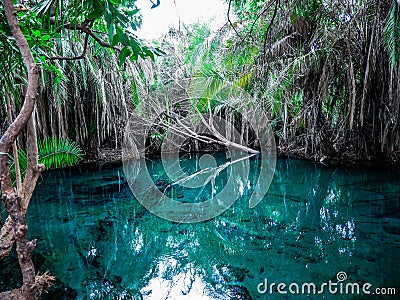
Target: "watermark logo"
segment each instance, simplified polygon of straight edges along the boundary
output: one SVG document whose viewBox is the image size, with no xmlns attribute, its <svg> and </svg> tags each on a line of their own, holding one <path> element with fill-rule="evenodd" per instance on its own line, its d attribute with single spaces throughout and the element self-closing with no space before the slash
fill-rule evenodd
<svg viewBox="0 0 400 300">
<path fill-rule="evenodd" d="M 281 282 L 277 283 L 268 281 L 266 277 L 263 282 L 260 282 L 257 286 L 257 291 L 261 294 L 290 294 L 297 295 L 322 294 L 326 293 L 334 295 L 338 294 L 355 295 L 363 294 L 368 295 L 396 295 L 396 288 L 390 287 L 382 287 L 374 289 L 372 284 L 367 282 L 362 284 L 355 282 L 346 282 L 348 277 L 346 272 L 341 271 L 336 274 L 337 282 L 330 280 L 321 284 L 311 283 L 313 282 L 295 283 L 289 283 Z"/>
<path fill-rule="evenodd" d="M 342 271 L 341 271 L 337 273 L 336 277 L 339 282 L 346 281 L 347 279 L 347 273 L 346 273 Z"/>
<path fill-rule="evenodd" d="M 224 212 L 243 195 L 243 190 L 252 191 L 247 194 L 249 207 L 254 209 L 266 194 L 274 174 L 276 159 L 276 153 L 274 136 L 266 114 L 261 107 L 246 108 L 240 104 L 252 102 L 251 96 L 241 89 L 234 88 L 232 84 L 225 84 L 219 87 L 217 93 L 205 96 L 204 89 L 199 88 L 199 83 L 188 88 L 191 92 L 189 98 L 182 100 L 167 99 L 166 108 L 148 110 L 148 112 L 136 113 L 131 116 L 125 129 L 122 154 L 124 172 L 131 190 L 136 198 L 144 207 L 157 216 L 174 222 L 187 223 L 199 222 L 211 219 Z M 226 160 L 221 163 L 213 155 L 201 153 L 196 162 L 199 167 L 191 173 L 181 165 L 182 150 L 192 145 L 210 145 L 214 144 L 225 150 Z M 182 188 L 186 197 L 192 189 L 198 189 L 217 182 L 220 175 L 225 174 L 223 188 L 215 189 L 206 197 L 201 199 L 186 199 L 182 201 L 169 192 L 173 188 Z M 154 178 L 154 170 L 150 170 L 151 160 L 148 149 L 156 143 L 159 150 L 164 177 Z M 257 160 L 257 170 L 251 169 L 251 161 Z M 249 176 L 257 172 L 256 182 L 252 181 Z M 224 108 L 210 107 L 216 103 Z M 230 105 L 236 101 L 237 105 Z"/>
</svg>

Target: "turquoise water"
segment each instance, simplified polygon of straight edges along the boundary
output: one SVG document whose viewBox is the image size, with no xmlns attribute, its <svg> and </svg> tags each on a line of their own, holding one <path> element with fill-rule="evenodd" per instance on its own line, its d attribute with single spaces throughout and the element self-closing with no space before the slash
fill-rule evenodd
<svg viewBox="0 0 400 300">
<path fill-rule="evenodd" d="M 246 196 L 250 191 L 245 188 L 240 199 L 221 215 L 211 220 L 194 224 L 181 224 L 164 220 L 148 212 L 133 196 L 125 180 L 121 166 L 103 168 L 83 166 L 74 169 L 46 172 L 40 180 L 28 213 L 30 236 L 38 239 L 37 254 L 41 272 L 47 270 L 58 278 L 57 286 L 66 292 L 62 296 L 53 289 L 47 297 L 51 299 L 300 299 L 365 299 L 365 295 L 346 294 L 338 292 L 334 295 L 326 289 L 319 295 L 309 294 L 292 295 L 286 286 L 287 294 L 280 294 L 276 289 L 277 283 L 297 283 L 301 287 L 302 283 L 314 283 L 318 286 L 329 281 L 337 283 L 337 272 L 345 272 L 348 278 L 342 283 L 371 283 L 373 292 L 376 287 L 395 287 L 400 294 L 398 265 L 400 252 L 400 212 L 399 208 L 400 190 L 399 172 L 364 168 L 342 169 L 329 168 L 298 160 L 278 159 L 274 177 L 268 193 L 256 208 L 250 210 Z M 226 183 L 228 171 L 203 190 L 203 200 Z M 149 164 L 156 181 L 165 177 L 159 160 L 155 158 Z M 181 159 L 182 168 L 193 169 L 199 158 L 195 156 Z M 192 191 L 177 187 L 174 194 L 177 199 L 193 198 Z M 276 284 L 271 293 L 262 294 L 266 282 Z M 217 154 L 218 165 L 225 162 L 223 155 Z M 257 158 L 253 158 L 252 165 L 257 165 Z M 396 295 L 386 297 L 395 300 Z"/>
</svg>

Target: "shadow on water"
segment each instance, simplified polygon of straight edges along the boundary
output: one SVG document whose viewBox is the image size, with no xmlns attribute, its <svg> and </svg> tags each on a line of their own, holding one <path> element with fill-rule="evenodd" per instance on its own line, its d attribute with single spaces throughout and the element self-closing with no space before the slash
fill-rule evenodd
<svg viewBox="0 0 400 300">
<path fill-rule="evenodd" d="M 272 288 L 273 294 L 261 294 L 256 288 L 262 282 L 291 284 L 314 283 L 318 286 L 329 281 L 337 282 L 336 276 L 339 271 L 347 272 L 347 282 L 360 283 L 371 283 L 373 287 L 396 287 L 399 293 L 398 260 L 400 252 L 399 173 L 365 169 L 349 170 L 322 167 L 303 161 L 283 159 L 277 162 L 274 178 L 268 193 L 256 208 L 249 210 L 247 196 L 251 191 L 254 178 L 247 179 L 237 178 L 242 192 L 240 199 L 223 214 L 211 220 L 196 224 L 178 224 L 158 218 L 143 208 L 133 196 L 124 178 L 122 168 L 117 166 L 100 170 L 83 167 L 46 173 L 40 181 L 28 213 L 30 236 L 39 240 L 34 260 L 41 272 L 48 270 L 57 277 L 57 283 L 44 299 L 131 299 L 264 299 L 291 299 L 290 294 L 279 294 L 276 286 Z M 0 286 L 2 290 L 19 284 L 20 275 L 12 273 L 18 268 L 14 257 L 10 257 L 0 265 Z M 298 299 L 364 299 L 363 295 L 330 294 L 327 289 L 322 295 L 299 295 Z M 160 190 L 167 184 L 160 162 L 156 159 L 152 161 L 154 181 Z M 195 198 L 199 194 L 176 186 L 176 199 Z M 225 184 L 226 172 L 214 185 L 203 189 L 205 197 Z M 182 168 L 193 169 L 198 156 L 181 160 Z M 216 154 L 217 160 L 220 164 L 225 161 L 222 155 Z M 255 158 L 251 166 L 258 166 Z"/>
</svg>

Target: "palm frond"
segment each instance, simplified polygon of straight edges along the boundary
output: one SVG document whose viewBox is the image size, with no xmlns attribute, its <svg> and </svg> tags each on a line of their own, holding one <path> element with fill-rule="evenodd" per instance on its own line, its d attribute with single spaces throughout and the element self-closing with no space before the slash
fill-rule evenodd
<svg viewBox="0 0 400 300">
<path fill-rule="evenodd" d="M 43 141 L 38 141 L 39 157 L 39 162 L 45 165 L 47 169 L 58 168 L 75 165 L 81 161 L 83 156 L 82 150 L 78 147 L 76 143 L 66 139 L 47 138 Z"/>
<path fill-rule="evenodd" d="M 390 13 L 386 24 L 384 30 L 384 41 L 388 50 L 391 63 L 394 66 L 396 66 L 400 59 L 400 13 L 399 6 L 396 0 L 392 0 L 392 5 Z"/>
</svg>

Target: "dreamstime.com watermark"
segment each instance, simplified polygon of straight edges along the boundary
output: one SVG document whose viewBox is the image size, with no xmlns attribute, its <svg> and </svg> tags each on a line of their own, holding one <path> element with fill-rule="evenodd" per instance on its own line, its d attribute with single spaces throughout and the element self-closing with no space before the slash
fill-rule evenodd
<svg viewBox="0 0 400 300">
<path fill-rule="evenodd" d="M 396 295 L 396 288 L 392 287 L 386 287 L 374 288 L 372 284 L 367 282 L 362 284 L 355 282 L 345 282 L 347 279 L 347 273 L 341 271 L 336 274 L 337 282 L 333 282 L 332 280 L 319 284 L 307 282 L 301 284 L 297 283 L 287 283 L 281 282 L 277 283 L 273 282 L 269 283 L 267 278 L 265 278 L 264 282 L 260 282 L 257 286 L 258 293 L 263 294 L 285 294 L 300 295 L 321 294 L 328 293 L 333 295 L 337 294 L 360 295 L 358 294 L 373 295 Z"/>
</svg>

